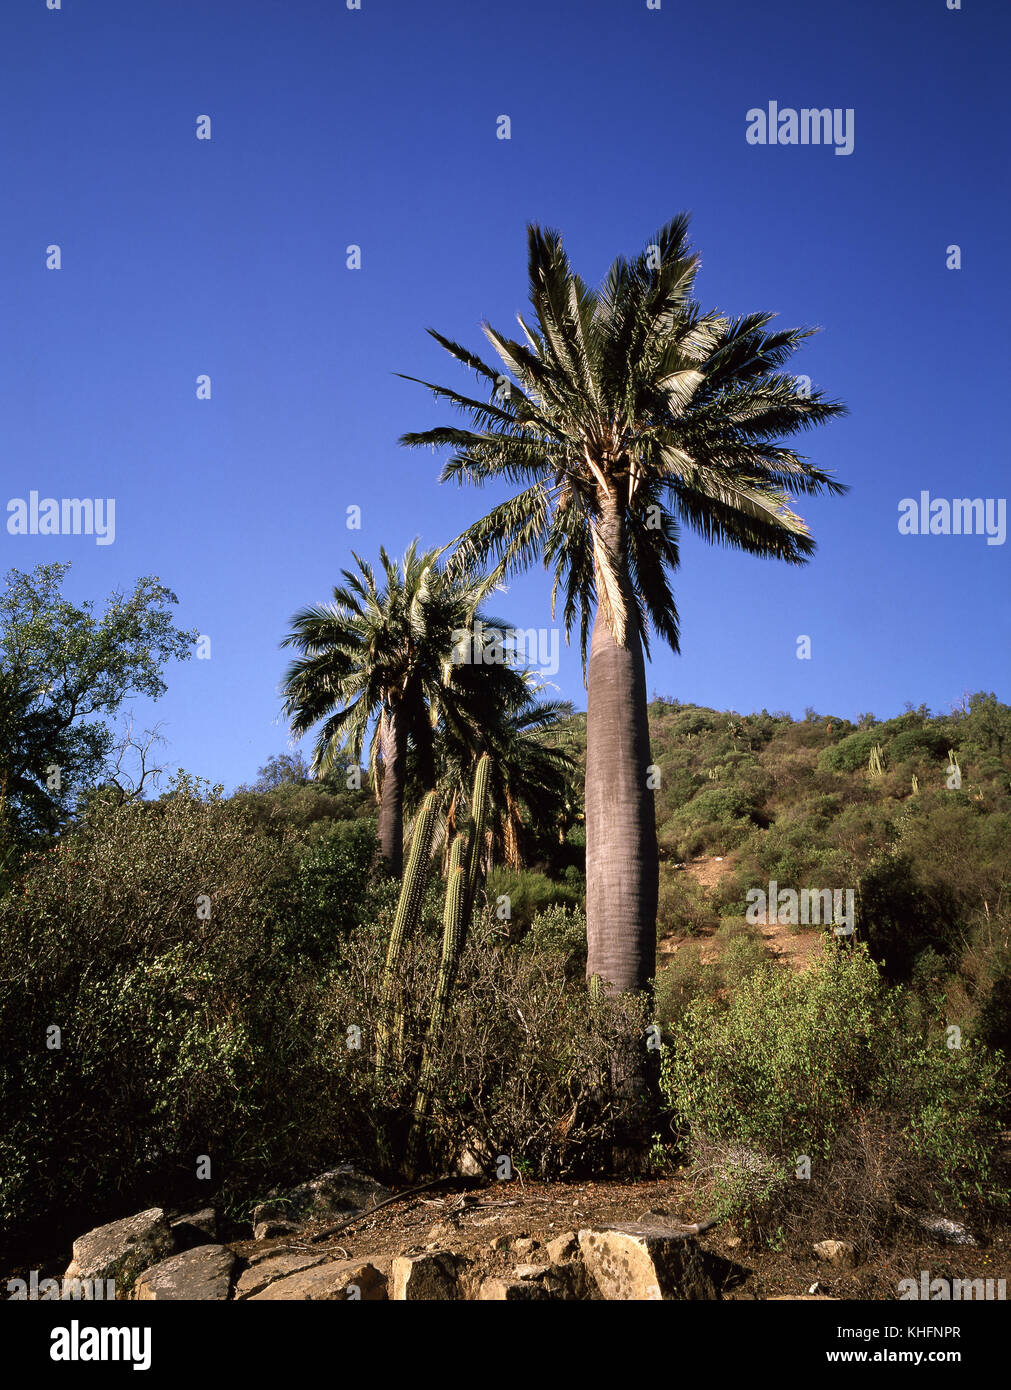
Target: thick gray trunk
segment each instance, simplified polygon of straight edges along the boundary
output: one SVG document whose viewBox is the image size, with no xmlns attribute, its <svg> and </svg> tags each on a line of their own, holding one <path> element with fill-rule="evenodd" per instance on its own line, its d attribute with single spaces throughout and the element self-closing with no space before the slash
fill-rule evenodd
<svg viewBox="0 0 1011 1390">
<path fill-rule="evenodd" d="M 392 875 L 400 878 L 403 867 L 403 803 L 405 786 L 407 733 L 403 718 L 395 713 L 387 715 L 382 742 L 383 776 L 379 818 L 380 852 Z"/>
<path fill-rule="evenodd" d="M 588 671 L 587 754 L 585 790 L 587 898 L 588 980 L 597 974 L 610 992 L 644 990 L 655 973 L 658 862 L 653 791 L 647 787 L 650 752 L 644 659 L 632 595 L 623 522 L 616 509 L 610 509 L 601 522 L 601 532 L 622 582 L 628 620 L 624 644 L 619 647 L 597 605 Z"/>
</svg>

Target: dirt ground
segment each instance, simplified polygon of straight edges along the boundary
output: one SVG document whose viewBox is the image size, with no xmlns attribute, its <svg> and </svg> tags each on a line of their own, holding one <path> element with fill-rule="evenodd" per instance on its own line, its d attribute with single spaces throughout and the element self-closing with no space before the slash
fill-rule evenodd
<svg viewBox="0 0 1011 1390">
<path fill-rule="evenodd" d="M 232 1247 L 240 1257 L 260 1259 L 267 1252 L 288 1250 L 327 1254 L 331 1259 L 420 1253 L 429 1248 L 449 1248 L 475 1260 L 484 1274 L 506 1276 L 520 1260 L 537 1263 L 537 1246 L 526 1247 L 521 1251 L 490 1248 L 497 1237 L 528 1238 L 542 1245 L 563 1233 L 598 1224 L 649 1221 L 678 1226 L 703 1221 L 707 1215 L 686 1205 L 687 1184 L 678 1179 L 589 1182 L 535 1182 L 516 1180 L 478 1185 L 471 1181 L 448 1182 L 361 1217 L 327 1241 L 310 1242 L 313 1228 L 308 1226 L 295 1241 L 289 1236 L 269 1242 L 235 1242 Z M 808 1293 L 817 1282 L 817 1292 L 845 1300 L 896 1300 L 901 1280 L 928 1271 L 931 1278 L 1011 1280 L 1011 1227 L 991 1231 L 986 1243 L 977 1248 L 940 1244 L 928 1237 L 907 1239 L 884 1251 L 864 1252 L 855 1271 L 841 1272 L 819 1263 L 812 1250 L 743 1250 L 730 1232 L 714 1227 L 698 1237 L 704 1249 L 726 1260 L 722 1297 L 749 1300 Z M 833 1238 L 838 1233 L 827 1229 L 820 1238 Z"/>
</svg>

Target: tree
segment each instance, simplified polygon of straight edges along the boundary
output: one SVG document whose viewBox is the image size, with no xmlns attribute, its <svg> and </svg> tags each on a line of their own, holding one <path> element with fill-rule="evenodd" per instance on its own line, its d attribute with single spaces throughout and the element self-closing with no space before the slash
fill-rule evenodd
<svg viewBox="0 0 1011 1390">
<path fill-rule="evenodd" d="M 539 558 L 554 573 L 553 600 L 560 595 L 567 637 L 577 619 L 588 692 L 586 786 L 588 975 L 617 990 L 643 989 L 654 973 L 658 871 L 644 669 L 652 632 L 678 651 L 678 617 L 669 577 L 678 565 L 680 524 L 708 540 L 799 565 L 811 555 L 815 544 L 786 491 L 842 493 L 845 489 L 780 441 L 843 410 L 780 369 L 812 330 L 769 331 L 770 314 L 756 313 L 734 319 L 701 310 L 692 295 L 699 261 L 687 241 L 688 219 L 683 214 L 664 226 L 637 259 L 616 259 L 600 289 L 592 291 L 571 269 L 558 232 L 528 228 L 531 326 L 519 317 L 524 343 L 482 326 L 502 363 L 493 367 L 459 344 L 430 330 L 437 342 L 487 384 L 487 402 L 426 381 L 420 383 L 464 412 L 473 428 L 440 427 L 402 436 L 404 445 L 451 448 L 441 479 L 466 483 L 507 482 L 523 488 L 472 526 L 459 541 L 458 554 L 466 564 L 498 562 L 497 574 L 525 568 Z"/>
<path fill-rule="evenodd" d="M 100 778 L 116 739 L 106 723 L 129 695 L 144 695 L 156 700 L 166 689 L 160 673 L 170 659 L 186 660 L 197 635 L 174 627 L 169 609 L 179 600 L 155 577 L 138 578 L 132 593 L 113 592 L 103 616 L 97 617 L 90 601 L 78 606 L 62 597 L 62 586 L 70 565 L 63 563 L 37 566 L 31 573 L 9 570 L 0 600 L 0 825 L 11 840 L 22 845 L 54 834 L 81 792 Z"/>
<path fill-rule="evenodd" d="M 456 809 L 467 800 L 480 757 L 489 753 L 487 825 L 490 860 L 500 857 L 509 868 L 521 868 L 525 861 L 525 824 L 542 832 L 557 826 L 564 814 L 574 763 L 561 749 L 545 744 L 539 736 L 552 731 L 574 712 L 568 702 L 541 700 L 528 674 L 510 666 L 479 665 L 457 674 L 458 684 L 468 681 L 449 718 L 441 721 L 435 750 L 443 805 L 447 807 L 447 842 L 457 830 Z"/>
<path fill-rule="evenodd" d="M 452 710 L 456 697 L 453 658 L 461 633 L 469 630 L 493 582 L 457 567 L 451 572 L 440 563 L 441 550 L 419 553 L 415 541 L 398 564 L 381 548 L 382 583 L 366 561 L 354 553 L 357 572 L 343 569 L 344 584 L 334 587 L 332 603 L 314 605 L 297 613 L 282 646 L 296 648 L 303 654 L 290 665 L 284 678 L 285 710 L 294 736 L 300 737 L 320 723 L 311 768 L 316 775 L 327 775 L 345 753 L 358 763 L 370 734 L 369 765 L 380 792 L 379 834 L 381 855 L 395 876 L 402 872 L 404 799 L 409 748 L 416 759 L 424 788 L 435 787 L 434 726 Z"/>
</svg>

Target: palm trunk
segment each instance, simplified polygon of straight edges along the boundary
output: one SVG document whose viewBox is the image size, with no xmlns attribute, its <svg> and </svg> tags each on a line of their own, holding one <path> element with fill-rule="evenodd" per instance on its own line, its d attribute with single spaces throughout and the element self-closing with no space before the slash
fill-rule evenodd
<svg viewBox="0 0 1011 1390">
<path fill-rule="evenodd" d="M 623 645 L 617 643 L 597 602 L 588 673 L 587 756 L 585 777 L 588 979 L 597 974 L 609 992 L 644 990 L 655 973 L 658 862 L 653 791 L 647 787 L 650 750 L 644 661 L 630 578 L 624 521 L 617 503 L 607 503 L 598 528 L 626 602 L 627 628 Z"/>
<path fill-rule="evenodd" d="M 383 777 L 379 819 L 379 838 L 381 855 L 392 875 L 399 878 L 403 868 L 403 807 L 406 773 L 406 751 L 407 739 L 406 722 L 396 711 L 385 714 L 382 736 Z"/>
</svg>

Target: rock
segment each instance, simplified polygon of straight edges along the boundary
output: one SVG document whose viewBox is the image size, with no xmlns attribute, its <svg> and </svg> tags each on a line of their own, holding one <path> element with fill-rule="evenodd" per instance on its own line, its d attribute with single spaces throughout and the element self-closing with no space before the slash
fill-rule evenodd
<svg viewBox="0 0 1011 1390">
<path fill-rule="evenodd" d="M 511 1248 L 514 1253 L 520 1256 L 527 1255 L 540 1248 L 540 1244 L 539 1240 L 533 1238 L 520 1236 L 512 1241 Z"/>
<path fill-rule="evenodd" d="M 134 1290 L 136 1300 L 174 1301 L 226 1301 L 229 1297 L 236 1257 L 230 1249 L 220 1245 L 202 1245 L 161 1261 L 145 1270 L 138 1278 Z"/>
<path fill-rule="evenodd" d="M 813 1248 L 815 1256 L 820 1260 L 840 1269 L 854 1269 L 858 1262 L 858 1256 L 856 1248 L 851 1242 L 829 1239 L 816 1243 Z"/>
<path fill-rule="evenodd" d="M 514 1276 L 516 1280 L 524 1281 L 537 1280 L 548 1274 L 550 1269 L 549 1265 L 521 1264 L 514 1269 Z"/>
<path fill-rule="evenodd" d="M 286 1221 L 298 1223 L 310 1220 L 323 1220 L 365 1209 L 387 1199 L 392 1195 L 389 1190 L 349 1165 L 343 1165 L 318 1176 L 310 1181 L 285 1193 L 269 1198 L 255 1207 L 252 1214 L 253 1225 L 268 1221 Z"/>
<path fill-rule="evenodd" d="M 142 1271 L 175 1253 L 174 1236 L 162 1209 L 154 1208 L 95 1229 L 78 1238 L 73 1245 L 73 1258 L 65 1273 L 64 1279 L 99 1280 L 114 1279 L 118 1293 L 127 1292 Z"/>
<path fill-rule="evenodd" d="M 214 1208 L 206 1208 L 199 1211 L 183 1215 L 171 1221 L 170 1226 L 174 1236 L 176 1249 L 181 1252 L 199 1246 L 217 1243 L 217 1216 Z"/>
<path fill-rule="evenodd" d="M 295 1233 L 298 1229 L 296 1225 L 288 1221 L 276 1220 L 264 1220 L 254 1224 L 254 1240 L 261 1241 Z"/>
<path fill-rule="evenodd" d="M 497 1251 L 505 1249 L 508 1247 L 512 1238 L 508 1235 L 502 1235 L 494 1237 L 490 1243 L 490 1247 L 492 1251 Z"/>
<path fill-rule="evenodd" d="M 930 1234 L 947 1243 L 960 1245 L 977 1246 L 979 1242 L 965 1226 L 944 1216 L 932 1216 L 920 1219 L 919 1225 Z"/>
<path fill-rule="evenodd" d="M 547 1242 L 545 1246 L 545 1253 L 551 1264 L 555 1266 L 581 1257 L 577 1232 L 571 1231 L 560 1235 Z"/>
<path fill-rule="evenodd" d="M 359 1258 L 327 1262 L 307 1268 L 275 1281 L 251 1297 L 250 1301 L 382 1301 L 388 1298 L 386 1275 L 370 1261 Z"/>
<path fill-rule="evenodd" d="M 636 1223 L 586 1229 L 579 1231 L 579 1243 L 587 1273 L 604 1299 L 658 1301 L 716 1299 L 720 1297 L 706 1264 L 705 1256 L 694 1236 L 671 1228 Z"/>
<path fill-rule="evenodd" d="M 457 1300 L 459 1296 L 457 1258 L 452 1252 L 442 1251 L 413 1256 L 402 1256 L 394 1258 L 392 1268 L 392 1298 L 396 1301 L 430 1301 Z"/>
<path fill-rule="evenodd" d="M 308 1268 L 317 1266 L 327 1262 L 329 1258 L 326 1254 L 307 1254 L 287 1253 L 266 1257 L 243 1271 L 236 1285 L 235 1298 L 239 1300 L 251 1298 L 276 1281 Z"/>
<path fill-rule="evenodd" d="M 481 1284 L 476 1298 L 481 1301 L 540 1301 L 550 1298 L 549 1291 L 539 1283 L 530 1281 L 510 1280 L 498 1278 L 487 1278 Z"/>
</svg>

